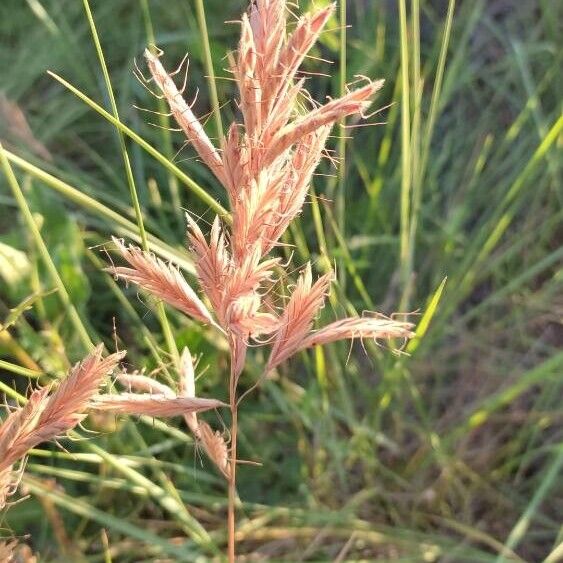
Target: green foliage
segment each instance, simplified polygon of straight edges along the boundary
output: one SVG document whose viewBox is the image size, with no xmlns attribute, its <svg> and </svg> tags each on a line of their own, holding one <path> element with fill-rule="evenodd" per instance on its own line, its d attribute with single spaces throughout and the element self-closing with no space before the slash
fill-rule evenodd
<svg viewBox="0 0 563 563">
<path fill-rule="evenodd" d="M 561 100 L 557 82 L 563 58 L 558 35 L 556 2 L 524 0 L 511 10 L 502 1 L 406 0 L 387 2 L 349 0 L 323 35 L 314 56 L 337 61 L 333 66 L 310 57 L 304 70 L 332 74 L 332 78 L 311 75 L 308 86 L 317 99 L 340 93 L 342 69 L 349 82 L 358 74 L 387 80 L 377 104 L 385 110 L 369 119 L 386 125 L 335 130 L 354 139 L 333 140 L 332 149 L 346 148 L 346 159 L 337 176 L 328 162 L 314 182 L 314 195 L 286 241 L 295 245 L 296 264 L 312 260 L 320 274 L 336 259 L 339 281 L 323 314 L 329 319 L 346 311 L 419 311 L 419 336 L 399 358 L 371 343 L 334 346 L 304 354 L 241 405 L 240 458 L 263 465 L 240 465 L 238 488 L 244 503 L 240 527 L 241 551 L 275 559 L 436 561 L 557 560 L 561 552 L 561 504 L 556 495 L 561 467 L 562 370 L 560 309 L 562 252 L 557 237 L 561 222 Z M 186 344 L 199 359 L 197 387 L 202 396 L 226 397 L 227 365 L 224 344 L 176 313 L 140 299 L 101 270 L 110 258 L 100 250 L 113 234 L 141 242 L 141 218 L 151 250 L 175 261 L 193 281 L 193 267 L 185 251 L 184 209 L 205 220 L 226 201 L 209 172 L 195 160 L 178 133 L 149 125 L 169 126 L 169 120 L 133 108 L 164 109 L 133 76 L 133 62 L 153 40 L 163 49 L 169 68 L 189 50 L 188 99 L 199 89 L 196 113 L 212 113 L 206 128 L 216 137 L 217 106 L 235 97 L 223 54 L 236 46 L 239 16 L 244 1 L 166 2 L 159 0 L 90 2 L 91 22 L 80 1 L 7 0 L 0 7 L 2 94 L 24 112 L 34 136 L 24 135 L 8 105 L 0 104 L 0 140 L 3 146 L 0 191 L 0 384 L 12 401 L 35 379 L 45 384 L 83 354 L 91 339 L 128 350 L 128 361 L 165 378 L 175 378 L 172 356 Z M 173 560 L 204 560 L 224 550 L 225 485 L 194 444 L 181 422 L 90 417 L 78 440 L 64 441 L 64 450 L 50 444 L 31 453 L 23 486 L 33 497 L 9 509 L 4 524 L 18 534 L 31 533 L 30 545 L 46 560 L 136 561 L 167 557 Z M 238 115 L 235 102 L 220 108 L 223 126 Z M 260 372 L 247 372 L 241 386 L 250 386 Z M 208 414 L 212 427 L 222 429 L 218 415 Z M 264 361 L 258 349 L 250 365 Z M 351 27 L 342 32 L 344 12 Z M 99 533 L 106 529 L 109 549 Z"/>
</svg>

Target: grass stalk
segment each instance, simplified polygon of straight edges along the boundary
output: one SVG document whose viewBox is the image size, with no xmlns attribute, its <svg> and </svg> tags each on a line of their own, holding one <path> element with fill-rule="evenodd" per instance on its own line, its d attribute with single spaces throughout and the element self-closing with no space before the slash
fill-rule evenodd
<svg viewBox="0 0 563 563">
<path fill-rule="evenodd" d="M 170 119 L 166 105 L 163 99 L 157 99 L 158 117 L 160 128 L 163 147 L 163 152 L 167 159 L 172 162 L 174 155 L 172 137 L 170 129 Z M 183 227 L 184 220 L 181 209 L 182 207 L 179 192 L 178 180 L 172 172 L 168 169 L 168 186 L 174 211 L 178 225 Z M 149 44 L 156 45 L 156 40 L 153 27 L 148 0 L 141 0 L 141 6 L 147 39 Z"/>
<path fill-rule="evenodd" d="M 138 228 L 141 240 L 141 245 L 144 251 L 148 251 L 149 247 L 148 240 L 132 169 L 125 141 L 124 133 L 119 129 L 117 129 L 118 138 L 131 199 L 134 209 Z M 90 10 L 89 0 L 82 0 L 98 56 L 110 102 L 114 119 L 119 122 L 119 117 L 118 110 L 109 73 L 99 38 L 91 9 Z M 177 347 L 163 304 L 159 302 L 157 305 L 157 313 L 169 351 L 177 368 L 179 365 L 179 353 Z"/>
<path fill-rule="evenodd" d="M 231 425 L 230 432 L 231 436 L 230 451 L 230 467 L 228 479 L 228 510 L 227 523 L 228 545 L 228 557 L 229 563 L 234 563 L 236 560 L 236 502 L 237 498 L 236 489 L 237 440 L 238 436 L 238 407 L 236 391 L 236 374 L 234 370 L 234 359 L 231 357 L 231 363 L 230 386 L 229 397 L 231 417 Z"/>
<path fill-rule="evenodd" d="M 338 154 L 339 158 L 336 203 L 336 219 L 339 230 L 345 238 L 346 228 L 345 222 L 346 218 L 345 205 L 346 207 L 346 143 L 347 139 L 346 120 L 344 116 L 339 123 Z M 339 84 L 340 96 L 345 95 L 347 86 L 347 2 L 344 0 L 339 3 L 339 23 L 340 27 L 339 40 Z M 342 265 L 338 270 L 339 283 L 345 291 L 346 286 L 346 270 Z"/>
<path fill-rule="evenodd" d="M 410 252 L 409 245 L 412 173 L 411 164 L 411 122 L 410 103 L 411 95 L 409 79 L 409 38 L 407 26 L 406 0 L 399 0 L 400 40 L 401 82 L 401 183 L 400 216 L 400 268 L 403 293 L 407 293 L 412 273 L 409 261 Z"/>
</svg>

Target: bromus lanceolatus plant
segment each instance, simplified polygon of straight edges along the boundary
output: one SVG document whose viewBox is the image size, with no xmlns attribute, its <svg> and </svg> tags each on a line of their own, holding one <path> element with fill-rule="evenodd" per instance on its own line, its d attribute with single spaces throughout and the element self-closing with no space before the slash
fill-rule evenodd
<svg viewBox="0 0 563 563">
<path fill-rule="evenodd" d="M 189 250 L 194 260 L 201 295 L 189 285 L 175 265 L 165 262 L 147 252 L 114 237 L 114 243 L 125 264 L 107 268 L 115 277 L 131 282 L 199 322 L 207 324 L 228 342 L 230 361 L 228 404 L 219 400 L 196 397 L 194 367 L 190 353 L 185 349 L 177 367 L 179 376 L 176 390 L 145 375 L 121 373 L 116 380 L 129 390 L 121 393 L 94 394 L 102 378 L 116 366 L 119 357 L 114 355 L 102 361 L 100 348 L 72 373 L 70 381 L 94 361 L 96 378 L 81 389 L 80 400 L 71 401 L 63 384 L 50 401 L 68 402 L 69 413 L 39 435 L 46 440 L 70 429 L 78 421 L 84 408 L 157 417 L 184 416 L 190 431 L 225 479 L 228 492 L 228 560 L 235 560 L 235 525 L 238 412 L 242 399 L 281 364 L 302 350 L 344 339 L 386 339 L 398 343 L 413 336 L 413 324 L 375 314 L 342 319 L 313 331 L 313 321 L 324 303 L 334 277 L 331 271 L 314 280 L 311 264 L 306 264 L 294 284 L 288 284 L 290 263 L 272 255 L 292 220 L 302 211 L 314 172 L 323 157 L 336 161 L 324 147 L 334 124 L 348 116 L 364 117 L 372 99 L 384 82 L 360 77 L 343 97 L 320 104 L 305 90 L 305 78 L 298 69 L 334 11 L 334 4 L 300 18 L 290 33 L 286 28 L 286 0 L 256 0 L 242 17 L 240 41 L 236 52 L 229 57 L 231 70 L 237 85 L 241 123 L 233 122 L 216 147 L 160 60 L 161 53 L 147 48 L 145 57 L 151 77 L 147 80 L 167 102 L 171 112 L 197 154 L 228 193 L 230 216 L 216 216 L 207 235 L 188 213 L 187 218 Z M 34 435 L 15 446 L 15 419 L 23 424 L 29 419 L 40 429 L 49 406 L 39 408 L 47 392 L 34 392 L 27 407 L 11 415 L 0 431 L 0 447 L 13 455 L 5 455 L 4 471 L 39 440 Z M 259 377 L 243 394 L 238 391 L 250 345 L 269 347 L 269 355 Z M 198 418 L 196 412 L 225 407 L 230 410 L 229 440 Z M 290 296 L 286 299 L 275 297 L 282 294 Z"/>
<path fill-rule="evenodd" d="M 270 256 L 290 223 L 300 212 L 306 199 L 311 178 L 322 157 L 327 155 L 325 145 L 333 125 L 346 116 L 364 113 L 384 81 L 365 80 L 365 84 L 325 104 L 315 102 L 305 88 L 305 78 L 299 76 L 299 67 L 326 24 L 334 9 L 332 5 L 301 18 L 291 33 L 286 32 L 286 0 L 257 0 L 242 17 L 239 49 L 230 59 L 231 70 L 237 85 L 242 123 L 232 123 L 219 147 L 215 147 L 157 55 L 147 49 L 145 55 L 152 81 L 166 100 L 175 119 L 198 154 L 227 192 L 231 211 L 230 218 L 215 216 L 209 236 L 205 236 L 196 221 L 187 215 L 189 247 L 195 262 L 199 284 L 209 308 L 182 277 L 178 269 L 135 247 L 114 241 L 129 267 L 113 267 L 109 269 L 118 277 L 134 283 L 195 319 L 213 326 L 227 337 L 230 352 L 229 405 L 231 417 L 229 445 L 193 413 L 187 416 L 187 424 L 228 482 L 228 554 L 231 561 L 235 558 L 235 518 L 238 408 L 243 397 L 238 395 L 238 383 L 244 368 L 248 345 L 270 346 L 270 353 L 261 379 L 290 357 L 302 350 L 342 339 L 365 338 L 378 339 L 411 338 L 412 324 L 378 316 L 346 318 L 312 331 L 313 321 L 328 294 L 333 275 L 329 272 L 313 282 L 311 264 L 305 266 L 285 303 L 277 303 L 274 297 L 276 285 L 282 283 L 289 264 Z M 193 369 L 188 358 L 182 371 L 190 375 L 179 390 L 181 396 L 194 397 Z M 159 395 L 166 403 L 167 392 Z"/>
</svg>

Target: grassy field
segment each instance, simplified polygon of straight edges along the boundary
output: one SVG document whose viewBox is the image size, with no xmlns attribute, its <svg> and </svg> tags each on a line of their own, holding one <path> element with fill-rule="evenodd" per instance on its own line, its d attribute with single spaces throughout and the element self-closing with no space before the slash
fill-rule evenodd
<svg viewBox="0 0 563 563">
<path fill-rule="evenodd" d="M 315 179 L 310 200 L 285 241 L 293 245 L 294 265 L 312 261 L 319 275 L 334 263 L 339 278 L 322 318 L 329 320 L 355 311 L 414 312 L 419 335 L 399 358 L 382 347 L 341 344 L 301 354 L 242 404 L 239 458 L 261 463 L 239 468 L 239 552 L 250 560 L 302 561 L 563 561 L 562 418 L 563 365 L 562 182 L 561 6 L 551 0 L 398 0 L 394 1 L 350 0 L 341 7 L 304 69 L 313 73 L 308 86 L 318 100 L 337 95 L 358 75 L 387 79 L 374 107 L 385 108 L 367 121 L 375 126 L 336 128 L 330 145 L 346 157 L 337 173 L 327 167 Z M 213 199 L 226 206 L 225 194 L 164 117 L 136 109 L 164 109 L 134 76 L 134 62 L 150 42 L 163 49 L 170 69 L 189 51 L 188 94 L 198 115 L 207 114 L 210 137 L 237 116 L 225 52 L 236 47 L 239 29 L 235 23 L 247 4 L 241 0 L 89 0 L 3 0 L 0 4 L 0 141 L 4 147 L 0 180 L 0 386 L 11 404 L 31 386 L 59 377 L 86 352 L 89 340 L 128 351 L 127 361 L 150 372 L 170 372 L 172 355 L 156 304 L 102 271 L 109 260 L 103 249 L 113 235 L 139 241 L 139 228 L 130 188 L 134 184 L 153 251 L 178 263 L 192 281 L 193 265 L 185 250 L 185 210 L 211 221 Z M 21 536 L 42 561 L 206 561 L 225 552 L 225 484 L 194 444 L 182 421 L 91 416 L 77 437 L 31 451 L 21 489 L 29 498 L 10 507 L 2 521 L 3 534 Z M 197 357 L 200 395 L 226 398 L 228 365 L 224 346 L 193 322 L 167 308 L 176 347 L 188 346 Z M 248 369 L 240 385 L 248 388 L 258 374 Z M 219 429 L 224 422 L 213 412 L 205 418 Z M 255 350 L 252 365 L 263 365 L 263 351 Z M 300 0 L 301 9 L 326 2 Z M 8 183 L 10 167 L 18 180 Z"/>
</svg>

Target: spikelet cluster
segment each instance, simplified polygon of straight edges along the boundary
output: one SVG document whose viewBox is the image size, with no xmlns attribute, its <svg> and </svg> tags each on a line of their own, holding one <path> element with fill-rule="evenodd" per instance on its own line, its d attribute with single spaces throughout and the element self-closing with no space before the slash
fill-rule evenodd
<svg viewBox="0 0 563 563">
<path fill-rule="evenodd" d="M 12 469 L 15 463 L 25 457 L 28 451 L 43 442 L 51 440 L 66 433 L 72 429 L 86 416 L 85 411 L 88 407 L 90 399 L 97 391 L 104 377 L 114 370 L 124 353 L 113 354 L 105 358 L 102 357 L 102 345 L 98 347 L 82 361 L 74 366 L 65 380 L 52 392 L 49 386 L 33 391 L 24 407 L 17 408 L 8 415 L 0 427 L 0 509 L 4 506 L 7 498 L 13 491 L 20 475 Z"/>
<path fill-rule="evenodd" d="M 127 246 L 114 239 L 117 249 L 129 266 L 109 268 L 117 277 L 130 281 L 195 319 L 219 328 L 228 338 L 231 354 L 231 395 L 235 393 L 249 343 L 269 343 L 271 347 L 266 373 L 303 349 L 343 339 L 366 338 L 380 339 L 409 338 L 413 335 L 411 323 L 379 317 L 346 318 L 313 332 L 313 323 L 329 292 L 333 274 L 327 273 L 314 282 L 310 263 L 305 266 L 287 302 L 281 308 L 267 296 L 274 284 L 279 282 L 280 260 L 270 255 L 291 222 L 302 211 L 314 171 L 325 154 L 325 144 L 334 124 L 347 116 L 364 114 L 383 82 L 366 79 L 363 85 L 323 104 L 314 101 L 305 88 L 305 78 L 299 74 L 301 64 L 325 27 L 335 8 L 333 4 L 301 17 L 289 33 L 286 24 L 286 0 L 255 0 L 241 20 L 241 34 L 237 51 L 229 57 L 231 70 L 238 88 L 237 102 L 242 121 L 232 123 L 218 146 L 213 143 L 161 62 L 159 56 L 146 49 L 145 57 L 153 82 L 166 100 L 174 117 L 197 153 L 227 192 L 231 213 L 230 225 L 217 215 L 207 237 L 191 217 L 187 216 L 189 248 L 195 263 L 199 287 L 205 297 L 200 298 L 176 268 L 133 246 Z M 186 422 L 196 437 L 207 441 L 206 450 L 224 474 L 229 469 L 222 460 L 222 448 L 212 431 L 198 422 L 195 412 L 185 413 Z M 195 397 L 195 389 L 184 385 L 185 398 Z"/>
<path fill-rule="evenodd" d="M 356 319 L 326 328 L 323 332 L 310 334 L 312 323 L 328 292 L 332 276 L 328 273 L 313 284 L 311 268 L 307 265 L 283 311 L 279 313 L 262 298 L 273 282 L 280 259 L 268 256 L 293 219 L 301 212 L 313 174 L 324 154 L 326 140 L 334 123 L 350 114 L 363 114 L 384 81 L 369 81 L 340 98 L 321 104 L 315 103 L 304 87 L 305 79 L 299 76 L 299 67 L 319 36 L 334 10 L 333 4 L 300 18 L 291 34 L 286 30 L 286 5 L 284 0 L 256 0 L 241 21 L 241 36 L 237 51 L 230 59 L 232 72 L 238 87 L 238 101 L 243 123 L 232 123 L 219 148 L 215 146 L 156 55 L 146 50 L 145 55 L 152 79 L 167 101 L 174 116 L 199 156 L 227 191 L 232 215 L 232 224 L 229 228 L 216 216 L 207 239 L 195 221 L 188 217 L 188 237 L 200 285 L 213 310 L 214 318 L 176 269 L 133 247 L 126 247 L 116 240 L 117 247 L 131 268 L 115 267 L 111 270 L 118 276 L 133 282 L 198 320 L 217 324 L 229 336 L 237 372 L 243 369 L 246 348 L 250 340 L 269 334 L 273 342 L 268 368 L 273 368 L 304 347 L 344 338 L 359 337 L 390 338 L 411 336 L 409 323 L 378 323 Z M 304 105 L 309 111 L 300 110 Z"/>
</svg>

